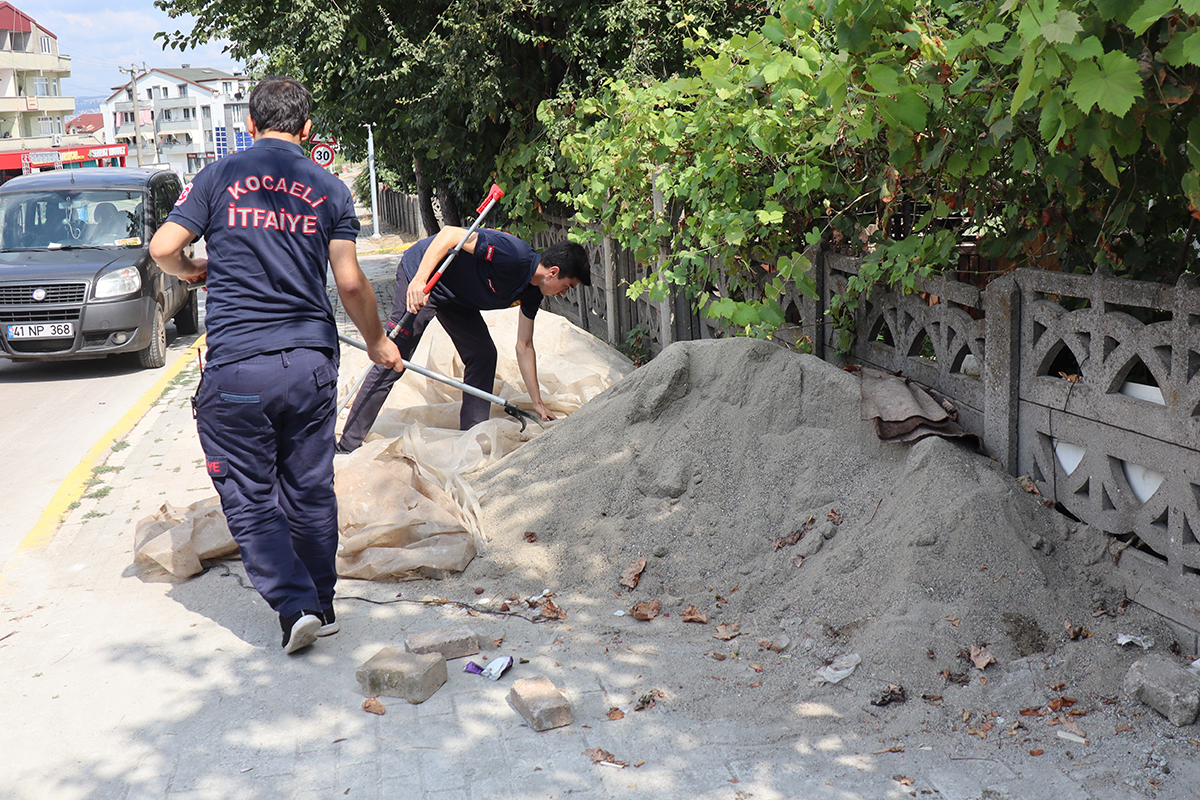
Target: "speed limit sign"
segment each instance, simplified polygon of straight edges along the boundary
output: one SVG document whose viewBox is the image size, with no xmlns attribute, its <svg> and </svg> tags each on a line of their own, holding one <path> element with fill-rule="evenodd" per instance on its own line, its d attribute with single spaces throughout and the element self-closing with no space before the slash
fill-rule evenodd
<svg viewBox="0 0 1200 800">
<path fill-rule="evenodd" d="M 332 147 L 326 144 L 317 144 L 312 148 L 311 155 L 311 159 L 318 165 L 322 167 L 328 167 L 333 163 L 335 155 Z"/>
</svg>

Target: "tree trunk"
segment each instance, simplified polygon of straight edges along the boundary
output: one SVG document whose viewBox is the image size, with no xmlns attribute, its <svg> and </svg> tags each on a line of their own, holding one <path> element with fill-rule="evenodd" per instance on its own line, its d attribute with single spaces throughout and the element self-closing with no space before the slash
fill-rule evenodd
<svg viewBox="0 0 1200 800">
<path fill-rule="evenodd" d="M 439 202 L 441 207 L 443 224 L 448 226 L 463 227 L 462 223 L 462 219 L 456 204 L 449 190 L 448 181 L 443 178 L 438 180 L 437 187 L 437 193 Z"/>
<path fill-rule="evenodd" d="M 423 170 L 423 160 L 418 156 L 414 156 L 413 163 L 414 174 L 422 225 L 427 236 L 435 235 L 440 229 L 433 207 L 433 198 L 432 191 Z"/>
</svg>

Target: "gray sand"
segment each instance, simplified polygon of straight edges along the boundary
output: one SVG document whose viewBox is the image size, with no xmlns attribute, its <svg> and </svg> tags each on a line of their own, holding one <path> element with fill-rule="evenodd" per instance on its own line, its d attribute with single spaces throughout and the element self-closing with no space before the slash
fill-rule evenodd
<svg viewBox="0 0 1200 800">
<path fill-rule="evenodd" d="M 601 684 L 615 685 L 622 668 L 615 651 L 639 652 L 639 684 L 661 686 L 670 711 L 752 727 L 765 742 L 800 724 L 839 730 L 855 725 L 864 747 L 938 735 L 947 750 L 989 748 L 1017 760 L 1038 747 L 1061 759 L 1078 758 L 1068 750 L 1111 750 L 1093 779 L 1099 786 L 1149 767 L 1131 735 L 1175 736 L 1169 725 L 1146 707 L 1119 698 L 1122 678 L 1142 649 L 1115 645 L 1117 632 L 1152 636 L 1163 654 L 1173 639 L 1161 619 L 1133 605 L 1126 607 L 1105 536 L 1064 517 L 1022 489 L 991 460 L 957 443 L 932 437 L 911 445 L 879 442 L 870 423 L 859 420 L 859 378 L 819 360 L 758 341 L 734 339 L 676 344 L 545 434 L 471 479 L 481 494 L 489 548 L 455 582 L 526 596 L 550 590 L 569 618 L 556 623 L 566 644 L 596 657 Z M 1075 697 L 1089 746 L 1063 741 L 1043 719 L 1018 715 L 1064 695 Z M 852 676 L 835 685 L 816 681 L 815 670 L 848 653 L 863 659 Z M 665 613 L 647 623 L 613 613 L 656 598 Z M 649 563 L 635 591 L 618 584 L 622 570 L 640 556 Z M 882 707 L 869 704 L 891 684 L 904 685 L 909 700 Z M 981 672 L 965 656 L 971 647 L 987 647 L 997 660 Z M 712 637 L 718 623 L 738 624 L 741 635 L 725 642 Z M 708 616 L 708 625 L 683 623 L 681 612 L 690 605 Z M 1065 622 L 1084 627 L 1092 635 L 1068 641 Z M 1191 730 L 1175 740 L 1192 761 Z M 798 542 L 777 547 L 777 540 L 804 529 Z M 786 645 L 780 653 L 760 647 L 763 640 Z M 1115 732 L 1126 723 L 1137 726 L 1133 734 Z"/>
</svg>

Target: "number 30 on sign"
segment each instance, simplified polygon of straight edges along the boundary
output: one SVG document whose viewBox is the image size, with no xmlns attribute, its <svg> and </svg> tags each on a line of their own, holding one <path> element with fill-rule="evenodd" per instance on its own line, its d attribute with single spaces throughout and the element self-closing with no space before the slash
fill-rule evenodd
<svg viewBox="0 0 1200 800">
<path fill-rule="evenodd" d="M 329 145 L 323 144 L 317 144 L 312 148 L 311 155 L 311 159 L 318 165 L 322 167 L 328 167 L 334 162 L 334 150 Z"/>
</svg>

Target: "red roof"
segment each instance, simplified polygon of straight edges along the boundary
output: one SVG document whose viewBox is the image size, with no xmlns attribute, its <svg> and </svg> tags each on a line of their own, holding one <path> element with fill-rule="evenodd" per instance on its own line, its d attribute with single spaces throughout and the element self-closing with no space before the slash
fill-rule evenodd
<svg viewBox="0 0 1200 800">
<path fill-rule="evenodd" d="M 33 25 L 37 23 L 28 15 L 6 2 L 0 2 L 0 30 L 4 30 L 27 33 L 31 31 Z M 53 38 L 58 39 L 53 33 L 39 25 L 38 27 L 46 34 Z"/>
<path fill-rule="evenodd" d="M 103 115 L 99 112 L 93 112 L 91 113 L 81 113 L 66 123 L 66 127 L 69 131 L 72 129 L 77 129 L 81 132 L 91 132 L 99 130 L 103 127 Z"/>
</svg>

